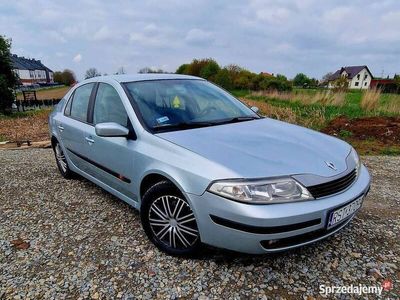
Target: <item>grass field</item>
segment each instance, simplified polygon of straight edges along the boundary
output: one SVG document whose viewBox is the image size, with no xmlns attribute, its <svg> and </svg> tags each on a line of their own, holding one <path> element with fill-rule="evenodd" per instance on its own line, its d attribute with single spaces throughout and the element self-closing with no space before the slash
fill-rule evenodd
<svg viewBox="0 0 400 300">
<path fill-rule="evenodd" d="M 36 95 L 38 100 L 53 99 L 60 99 L 67 93 L 70 88 L 71 87 L 63 86 L 61 87 L 54 87 L 43 89 L 36 91 Z M 17 93 L 17 99 L 19 100 L 23 100 L 23 95 L 20 91 L 20 93 Z"/>
<path fill-rule="evenodd" d="M 400 95 L 392 94 L 382 94 L 378 91 L 349 91 L 345 93 L 333 93 L 329 91 L 306 89 L 296 89 L 289 93 L 238 91 L 232 91 L 232 93 L 250 106 L 258 106 L 262 114 L 270 117 L 317 130 L 336 136 L 352 144 L 362 154 L 400 155 Z"/>
<path fill-rule="evenodd" d="M 263 93 L 240 90 L 231 92 L 250 106 L 258 106 L 263 115 L 324 132 L 342 139 L 350 143 L 362 154 L 400 155 L 400 95 L 386 94 L 363 93 L 359 91 L 350 91 L 346 93 L 331 95 L 326 95 L 324 90 L 303 90 L 299 89 L 289 93 Z M 15 113 L 10 116 L 0 116 L 0 141 L 7 140 L 12 141 L 26 139 L 34 141 L 40 141 L 48 139 L 48 115 L 51 110 L 40 110 L 21 113 Z M 39 91 L 37 95 L 44 98 L 60 98 L 68 91 L 67 87 Z"/>
<path fill-rule="evenodd" d="M 231 91 L 237 97 L 256 101 L 260 103 L 266 103 L 272 106 L 294 114 L 297 120 L 302 124 L 311 124 L 313 129 L 321 129 L 330 121 L 339 116 L 345 116 L 349 119 L 372 116 L 400 116 L 400 95 L 392 94 L 380 94 L 378 101 L 377 108 L 368 110 L 361 107 L 361 104 L 364 93 L 360 91 L 350 91 L 343 93 L 341 102 L 336 104 L 332 104 L 322 101 L 318 101 L 318 93 L 324 93 L 314 89 L 296 89 L 290 93 L 253 93 L 249 91 Z M 323 95 L 319 95 L 319 99 L 326 100 Z M 314 119 L 314 122 L 310 122 L 310 119 Z M 320 121 L 315 122 L 316 118 Z"/>
</svg>

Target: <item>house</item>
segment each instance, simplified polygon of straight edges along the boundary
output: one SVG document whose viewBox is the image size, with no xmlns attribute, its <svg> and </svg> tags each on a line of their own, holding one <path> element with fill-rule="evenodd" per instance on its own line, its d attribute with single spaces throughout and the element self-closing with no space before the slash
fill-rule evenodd
<svg viewBox="0 0 400 300">
<path fill-rule="evenodd" d="M 17 56 L 16 54 L 11 55 L 11 60 L 13 68 L 14 73 L 18 76 L 22 85 L 30 85 L 35 83 L 39 84 L 43 84 L 54 83 L 53 75 L 53 71 L 44 65 L 42 64 L 40 60 L 31 59 Z"/>
<path fill-rule="evenodd" d="M 259 74 L 267 77 L 270 77 L 275 76 L 273 75 L 275 74 L 266 72 L 262 72 Z"/>
<path fill-rule="evenodd" d="M 372 74 L 368 68 L 369 67 L 365 66 L 351 66 L 343 67 L 330 76 L 328 82 L 328 87 L 333 89 L 334 85 L 334 81 L 341 77 L 345 77 L 349 83 L 348 87 L 351 89 L 367 89 L 370 87 L 371 81 L 373 78 Z"/>
</svg>

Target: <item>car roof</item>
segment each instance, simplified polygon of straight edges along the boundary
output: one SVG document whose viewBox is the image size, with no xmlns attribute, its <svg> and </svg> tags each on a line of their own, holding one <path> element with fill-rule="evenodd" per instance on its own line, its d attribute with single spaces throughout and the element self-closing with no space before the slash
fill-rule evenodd
<svg viewBox="0 0 400 300">
<path fill-rule="evenodd" d="M 177 79 L 190 79 L 205 80 L 203 79 L 198 77 L 186 75 L 177 74 L 157 73 L 158 74 L 154 73 L 148 74 L 150 73 L 143 74 L 137 73 L 139 74 L 133 74 L 113 75 L 109 75 L 93 78 L 90 79 L 96 79 L 99 81 L 110 79 L 114 80 L 120 83 L 129 82 L 141 81 L 154 80 Z"/>
</svg>

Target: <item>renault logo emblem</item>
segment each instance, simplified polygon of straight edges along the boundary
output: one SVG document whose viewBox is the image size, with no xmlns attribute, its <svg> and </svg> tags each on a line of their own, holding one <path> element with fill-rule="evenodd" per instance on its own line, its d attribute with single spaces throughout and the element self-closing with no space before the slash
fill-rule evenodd
<svg viewBox="0 0 400 300">
<path fill-rule="evenodd" d="M 336 171 L 337 169 L 333 163 L 328 161 L 325 161 L 326 165 L 330 168 Z"/>
</svg>

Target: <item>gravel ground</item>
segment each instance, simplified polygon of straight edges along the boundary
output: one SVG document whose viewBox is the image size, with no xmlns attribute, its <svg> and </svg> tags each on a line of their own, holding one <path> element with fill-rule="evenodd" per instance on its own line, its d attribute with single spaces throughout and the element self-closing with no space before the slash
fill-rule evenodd
<svg viewBox="0 0 400 300">
<path fill-rule="evenodd" d="M 373 176 L 372 189 L 361 211 L 348 227 L 338 234 L 322 242 L 288 252 L 273 255 L 251 256 L 213 249 L 206 249 L 198 259 L 186 259 L 169 257 L 155 249 L 147 239 L 141 227 L 138 213 L 132 208 L 84 179 L 66 181 L 58 174 L 51 150 L 30 149 L 13 151 L 7 150 L 0 151 L 0 284 L 0 299 L 76 298 L 90 298 L 94 299 L 115 298 L 129 299 L 136 298 L 220 298 L 309 299 L 320 298 L 319 285 L 380 285 L 384 279 L 390 279 L 393 284 L 392 290 L 383 292 L 384 297 L 399 299 L 400 289 L 400 247 L 399 243 L 400 213 L 400 157 L 363 157 Z M 363 295 L 375 300 L 375 295 Z"/>
</svg>

